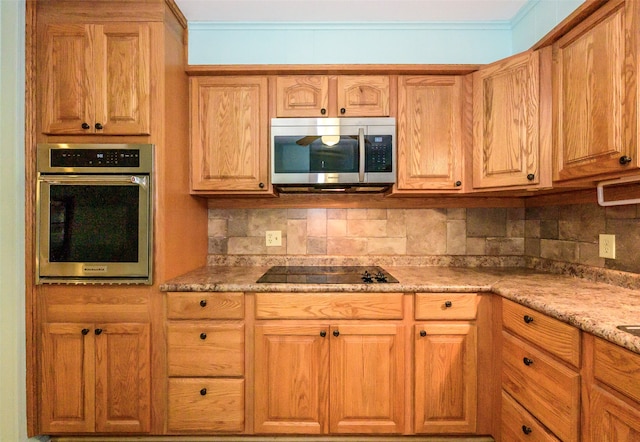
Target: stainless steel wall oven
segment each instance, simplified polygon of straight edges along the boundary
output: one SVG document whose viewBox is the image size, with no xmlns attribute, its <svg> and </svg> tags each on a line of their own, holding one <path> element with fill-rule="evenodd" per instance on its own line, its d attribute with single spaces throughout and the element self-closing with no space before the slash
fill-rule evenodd
<svg viewBox="0 0 640 442">
<path fill-rule="evenodd" d="M 153 221 L 152 200 L 153 144 L 39 144 L 37 148 L 37 185 L 36 212 L 37 220 L 36 283 L 131 283 L 152 284 L 152 229 Z"/>
</svg>

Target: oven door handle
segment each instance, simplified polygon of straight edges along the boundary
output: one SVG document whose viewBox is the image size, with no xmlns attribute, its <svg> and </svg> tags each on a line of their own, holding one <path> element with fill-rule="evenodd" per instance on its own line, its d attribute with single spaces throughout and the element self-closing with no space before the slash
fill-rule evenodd
<svg viewBox="0 0 640 442">
<path fill-rule="evenodd" d="M 365 170 L 365 143 L 364 128 L 358 128 L 358 134 L 359 156 L 359 182 L 362 183 L 364 182 Z"/>
<path fill-rule="evenodd" d="M 40 175 L 39 181 L 50 184 L 71 184 L 75 185 L 88 184 L 131 184 L 138 185 L 144 188 L 149 187 L 149 176 L 145 175 L 81 175 Z"/>
</svg>

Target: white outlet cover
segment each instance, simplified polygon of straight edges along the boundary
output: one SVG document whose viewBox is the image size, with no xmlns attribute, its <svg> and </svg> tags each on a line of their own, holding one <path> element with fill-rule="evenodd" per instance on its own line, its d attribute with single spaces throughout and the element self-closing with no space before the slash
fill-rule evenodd
<svg viewBox="0 0 640 442">
<path fill-rule="evenodd" d="M 266 231 L 265 239 L 266 243 L 266 246 L 270 247 L 273 246 L 281 246 L 282 242 L 281 231 Z"/>
<path fill-rule="evenodd" d="M 615 259 L 616 254 L 615 245 L 615 235 L 609 234 L 599 234 L 599 256 L 602 258 L 611 259 Z"/>
</svg>

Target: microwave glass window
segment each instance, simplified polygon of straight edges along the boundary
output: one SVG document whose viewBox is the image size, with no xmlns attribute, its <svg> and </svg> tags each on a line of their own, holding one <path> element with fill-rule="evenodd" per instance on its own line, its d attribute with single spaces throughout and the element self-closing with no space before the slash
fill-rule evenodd
<svg viewBox="0 0 640 442">
<path fill-rule="evenodd" d="M 130 185 L 94 185 L 90 186 L 64 185 L 52 185 L 50 189 L 50 212 L 49 235 L 50 246 L 49 255 L 50 262 L 138 262 L 139 228 L 139 187 Z"/>
<path fill-rule="evenodd" d="M 325 144 L 321 136 L 274 136 L 274 168 L 276 173 L 323 173 L 358 172 L 358 143 L 357 136 L 341 136 L 338 141 L 334 140 L 324 140 L 328 143 L 336 143 L 331 145 Z"/>
</svg>

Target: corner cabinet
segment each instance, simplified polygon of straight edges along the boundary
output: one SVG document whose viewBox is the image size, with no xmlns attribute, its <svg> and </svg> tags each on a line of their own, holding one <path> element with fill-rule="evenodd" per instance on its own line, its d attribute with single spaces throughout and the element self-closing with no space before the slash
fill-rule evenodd
<svg viewBox="0 0 640 442">
<path fill-rule="evenodd" d="M 525 52 L 481 68 L 473 76 L 473 188 L 477 190 L 503 188 L 532 188 L 547 187 L 551 185 L 551 134 L 550 130 L 551 112 L 551 93 L 550 48 L 539 51 Z"/>
<path fill-rule="evenodd" d="M 638 58 L 639 40 L 638 27 L 640 3 L 634 0 L 615 0 L 607 3 L 553 44 L 553 82 L 554 148 L 554 182 L 571 181 L 596 177 L 617 177 L 626 172 L 637 170 L 640 166 L 638 142 Z"/>
<path fill-rule="evenodd" d="M 277 117 L 385 117 L 390 115 L 390 83 L 388 75 L 341 75 L 337 76 L 317 75 L 293 75 L 291 76 L 277 76 L 276 81 L 276 87 L 275 96 Z"/>
<path fill-rule="evenodd" d="M 104 323 L 100 324 L 64 323 L 45 323 L 42 329 L 42 395 L 40 399 L 41 425 L 42 431 L 49 434 L 98 432 L 103 433 L 141 433 L 150 431 L 151 372 L 150 365 L 150 324 L 134 323 Z"/>
<path fill-rule="evenodd" d="M 217 77 L 203 76 L 190 78 L 191 158 L 191 189 L 194 194 L 236 193 L 267 194 L 270 190 L 268 177 L 269 161 L 267 78 L 263 76 L 249 76 Z"/>
<path fill-rule="evenodd" d="M 465 144 L 470 144 L 471 118 L 465 118 L 466 103 L 470 102 L 470 82 L 462 76 L 399 76 L 398 81 L 398 123 L 397 132 L 398 164 L 398 180 L 393 193 L 418 193 L 426 191 L 453 192 L 463 192 L 466 186 L 464 161 L 465 151 Z"/>
<path fill-rule="evenodd" d="M 147 135 L 150 131 L 151 68 L 150 63 L 150 25 L 143 23 L 115 23 L 111 24 L 44 24 L 38 35 L 39 41 L 44 43 L 39 50 L 39 59 L 43 62 L 38 64 L 39 94 L 42 100 L 41 121 L 42 132 L 51 135 L 80 135 L 89 134 L 112 135 Z"/>
</svg>

